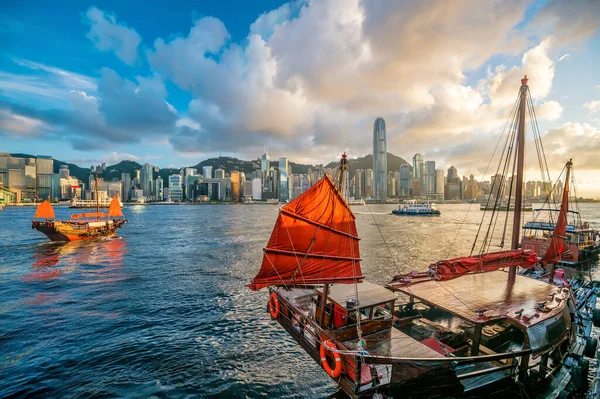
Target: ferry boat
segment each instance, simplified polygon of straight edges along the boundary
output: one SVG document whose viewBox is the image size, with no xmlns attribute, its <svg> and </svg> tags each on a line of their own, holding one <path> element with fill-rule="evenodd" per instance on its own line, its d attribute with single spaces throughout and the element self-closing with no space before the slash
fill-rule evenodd
<svg viewBox="0 0 600 399">
<path fill-rule="evenodd" d="M 32 229 L 36 229 L 44 234 L 52 241 L 74 241 L 87 240 L 111 236 L 116 234 L 117 229 L 121 228 L 128 221 L 124 218 L 118 199 L 118 193 L 112 200 L 107 214 L 99 211 L 101 205 L 97 200 L 96 212 L 92 213 L 72 214 L 69 220 L 56 220 L 54 210 L 48 199 L 44 201 L 37 207 L 32 225 Z M 96 178 L 96 193 L 97 191 L 97 176 Z"/>
<path fill-rule="evenodd" d="M 585 299 L 585 307 L 575 300 L 571 287 L 516 274 L 517 267 L 531 269 L 538 261 L 536 254 L 518 248 L 519 244 L 524 151 L 522 146 L 516 145 L 520 149 L 509 156 L 516 156 L 517 203 L 512 232 L 512 249 L 494 252 L 482 250 L 479 254 L 435 262 L 424 273 L 397 274 L 385 287 L 365 281 L 361 268 L 359 241 L 354 215 L 341 194 L 343 178 L 347 165 L 345 153 L 340 163 L 338 179 L 326 175 L 302 195 L 281 208 L 271 236 L 265 248 L 261 268 L 248 287 L 253 290 L 269 289 L 268 312 L 350 397 L 399 396 L 411 398 L 432 397 L 500 397 L 519 396 L 526 392 L 537 397 L 551 398 L 587 390 L 586 360 L 583 355 L 596 352 L 594 341 L 587 341 L 576 323 L 595 307 L 595 288 Z M 518 134 L 511 135 L 517 143 L 523 144 L 528 87 L 526 77 L 522 80 L 516 117 L 520 120 Z M 487 231 L 497 225 L 491 220 Z"/>
<path fill-rule="evenodd" d="M 418 203 L 414 200 L 409 200 L 404 203 L 399 205 L 392 213 L 396 215 L 421 216 L 439 216 L 441 213 L 437 208 L 435 203 Z"/>
<path fill-rule="evenodd" d="M 85 200 L 78 198 L 74 198 L 71 202 L 69 207 L 72 208 L 109 208 L 113 199 L 109 197 L 107 197 L 97 200 Z M 123 208 L 123 204 L 119 197 L 117 199 L 118 203 L 121 208 Z"/>
<path fill-rule="evenodd" d="M 366 205 L 364 199 L 355 199 L 354 197 L 350 197 L 348 201 L 347 201 L 349 205 L 358 206 Z"/>
<path fill-rule="evenodd" d="M 533 220 L 526 222 L 523 226 L 523 233 L 522 248 L 531 250 L 539 254 L 543 254 L 552 249 L 557 251 L 559 258 L 556 263 L 572 266 L 576 266 L 595 258 L 600 251 L 600 231 L 593 229 L 588 222 L 583 222 L 579 212 L 569 209 L 568 203 L 569 183 L 573 163 L 570 159 L 565 166 L 567 182 L 563 189 L 563 199 L 559 209 L 551 208 L 535 208 Z M 556 213 L 558 218 L 554 220 Z M 553 246 L 558 246 L 556 250 Z M 557 236 L 559 241 L 556 243 Z"/>
</svg>

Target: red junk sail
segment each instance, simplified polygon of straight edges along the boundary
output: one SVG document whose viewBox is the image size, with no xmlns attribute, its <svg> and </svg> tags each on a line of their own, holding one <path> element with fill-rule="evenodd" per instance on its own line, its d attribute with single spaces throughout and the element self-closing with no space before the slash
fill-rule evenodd
<svg viewBox="0 0 600 399">
<path fill-rule="evenodd" d="M 54 209 L 51 205 L 48 200 L 44 200 L 41 204 L 37 206 L 36 211 L 34 218 L 49 219 L 54 219 L 55 217 Z"/>
<path fill-rule="evenodd" d="M 304 193 L 281 209 L 269 241 L 264 251 L 264 256 L 260 271 L 248 286 L 254 291 L 272 285 L 311 285 L 329 283 L 355 283 L 363 278 L 360 266 L 359 241 L 354 215 L 329 176 L 325 176 Z"/>
<path fill-rule="evenodd" d="M 108 213 L 108 217 L 120 217 L 124 216 L 121 209 L 118 198 L 116 193 L 110 204 L 109 210 Z"/>
<path fill-rule="evenodd" d="M 561 255 L 564 251 L 566 247 L 566 232 L 567 220 L 568 204 L 569 184 L 570 170 L 572 163 L 570 160 L 567 164 L 567 173 L 559 215 L 551 240 L 550 244 L 544 255 L 542 257 L 541 261 L 544 266 L 548 264 L 555 264 L 561 260 Z"/>
<path fill-rule="evenodd" d="M 488 253 L 480 255 L 457 258 L 449 260 L 442 260 L 429 266 L 429 272 L 436 280 L 446 280 L 454 278 L 470 273 L 475 273 L 492 271 L 507 267 L 514 267 L 519 266 L 527 269 L 531 268 L 538 262 L 537 257 L 533 252 L 521 250 L 513 250 L 500 252 Z"/>
</svg>

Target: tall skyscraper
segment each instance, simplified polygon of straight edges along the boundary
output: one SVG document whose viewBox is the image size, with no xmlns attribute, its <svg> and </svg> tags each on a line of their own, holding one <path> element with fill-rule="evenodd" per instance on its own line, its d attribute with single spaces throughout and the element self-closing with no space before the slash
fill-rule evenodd
<svg viewBox="0 0 600 399">
<path fill-rule="evenodd" d="M 164 198 L 164 184 L 162 179 L 159 175 L 156 180 L 154 185 L 155 189 L 155 200 L 158 201 L 162 201 Z"/>
<path fill-rule="evenodd" d="M 203 166 L 202 168 L 203 174 L 203 178 L 207 179 L 212 178 L 212 166 Z"/>
<path fill-rule="evenodd" d="M 413 157 L 413 178 L 418 179 L 416 178 L 420 179 L 422 177 L 421 174 L 421 166 L 424 162 L 423 158 L 421 154 L 417 152 Z"/>
<path fill-rule="evenodd" d="M 168 197 L 170 201 L 179 202 L 183 200 L 182 183 L 182 176 L 179 174 L 169 175 Z"/>
<path fill-rule="evenodd" d="M 123 186 L 123 189 L 121 195 L 122 202 L 126 202 L 130 200 L 131 197 L 132 181 L 129 173 L 121 173 L 121 178 Z"/>
<path fill-rule="evenodd" d="M 455 179 L 459 178 L 458 177 L 457 169 L 453 166 L 451 166 L 448 170 L 447 178 L 448 182 L 449 183 Z"/>
<path fill-rule="evenodd" d="M 269 155 L 267 151 L 261 156 L 261 170 L 262 192 L 272 192 L 271 182 L 269 178 L 270 160 Z"/>
<path fill-rule="evenodd" d="M 425 193 L 427 194 L 436 193 L 436 180 L 435 161 L 426 161 L 424 168 L 425 168 L 424 183 Z"/>
<path fill-rule="evenodd" d="M 279 157 L 279 201 L 286 201 L 290 199 L 289 194 L 289 186 L 288 171 L 289 173 L 288 167 L 289 167 L 287 158 L 283 157 Z"/>
<path fill-rule="evenodd" d="M 404 197 L 410 197 L 410 191 L 412 175 L 410 169 L 410 165 L 406 164 L 402 164 L 400 167 L 400 176 L 399 181 L 400 179 L 399 190 L 399 196 Z"/>
<path fill-rule="evenodd" d="M 386 135 L 386 126 L 383 118 L 377 118 L 374 123 L 373 134 L 373 169 L 374 173 L 373 192 L 373 198 L 380 200 L 387 200 L 388 195 L 387 190 L 387 158 Z"/>
<path fill-rule="evenodd" d="M 240 172 L 238 171 L 233 171 L 230 173 L 231 195 L 231 199 L 234 203 L 240 200 L 240 194 L 242 187 L 241 189 Z"/>
<path fill-rule="evenodd" d="M 140 176 L 141 183 L 141 187 L 144 196 L 149 197 L 153 195 L 152 191 L 153 173 L 153 167 L 149 163 L 145 163 L 142 167 L 142 170 Z"/>
<path fill-rule="evenodd" d="M 436 188 L 435 193 L 440 194 L 444 194 L 445 179 L 444 174 L 444 170 L 442 169 L 437 169 L 436 172 Z"/>
</svg>

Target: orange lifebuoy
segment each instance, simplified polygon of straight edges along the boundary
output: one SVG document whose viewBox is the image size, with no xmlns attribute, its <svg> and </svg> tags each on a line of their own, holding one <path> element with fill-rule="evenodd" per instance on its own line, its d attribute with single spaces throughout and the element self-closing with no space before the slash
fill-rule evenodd
<svg viewBox="0 0 600 399">
<path fill-rule="evenodd" d="M 272 292 L 269 299 L 269 312 L 271 316 L 272 319 L 277 319 L 279 315 L 280 306 L 279 303 L 278 298 L 275 292 Z"/>
<path fill-rule="evenodd" d="M 337 378 L 340 376 L 342 369 L 342 364 L 341 359 L 339 353 L 332 349 L 337 349 L 335 345 L 329 340 L 325 340 L 327 341 L 322 342 L 320 348 L 320 352 L 321 364 L 325 371 L 329 375 L 333 378 Z M 334 357 L 335 363 L 335 369 L 330 368 L 327 358 L 326 350 L 332 352 Z"/>
</svg>

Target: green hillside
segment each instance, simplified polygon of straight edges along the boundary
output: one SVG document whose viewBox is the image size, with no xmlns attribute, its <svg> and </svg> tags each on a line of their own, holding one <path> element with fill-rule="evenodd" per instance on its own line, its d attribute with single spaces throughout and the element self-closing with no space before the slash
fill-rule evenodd
<svg viewBox="0 0 600 399">
<path fill-rule="evenodd" d="M 364 169 L 373 169 L 373 156 L 370 154 L 361 158 L 349 159 L 349 170 Z M 402 158 L 388 152 L 387 155 L 387 167 L 388 171 L 399 171 L 400 165 L 405 164 L 411 164 Z M 327 168 L 333 168 L 339 166 L 339 161 L 334 161 L 325 166 Z"/>
</svg>

